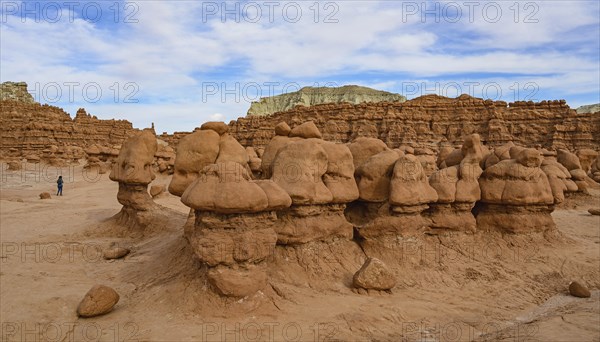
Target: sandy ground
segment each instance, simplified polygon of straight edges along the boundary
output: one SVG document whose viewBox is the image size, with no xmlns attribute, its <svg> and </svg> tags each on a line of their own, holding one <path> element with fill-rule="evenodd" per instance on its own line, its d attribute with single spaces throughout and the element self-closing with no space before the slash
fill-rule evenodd
<svg viewBox="0 0 600 342">
<path fill-rule="evenodd" d="M 165 193 L 155 200 L 168 209 L 170 223 L 154 234 L 140 238 L 123 237 L 115 233 L 109 219 L 121 209 L 116 197 L 117 184 L 108 180 L 108 175 L 85 174 L 80 167 L 61 169 L 65 181 L 64 196 L 54 197 L 57 168 L 28 166 L 29 172 L 2 172 L 0 199 L 0 238 L 2 247 L 0 265 L 0 316 L 2 341 L 303 341 L 468 341 L 472 340 L 539 341 L 600 341 L 600 217 L 587 214 L 587 208 L 600 206 L 600 193 L 594 190 L 591 196 L 573 196 L 553 213 L 559 231 L 549 234 L 510 236 L 489 234 L 407 237 L 385 242 L 391 249 L 362 250 L 354 241 L 337 241 L 331 244 L 313 244 L 298 248 L 277 246 L 275 258 L 270 261 L 270 287 L 252 297 L 239 300 L 223 300 L 209 290 L 203 275 L 204 271 L 181 236 L 188 209 L 175 197 Z M 350 279 L 365 259 L 365 253 L 379 257 L 397 272 L 399 284 L 391 293 L 356 294 L 349 288 Z M 75 310 L 82 297 L 94 283 L 114 287 L 122 297 L 112 313 L 97 318 L 79 319 Z M 132 254 L 121 260 L 102 260 L 101 252 L 112 242 L 132 248 Z M 571 280 L 579 280 L 593 290 L 591 299 L 579 299 L 566 294 Z M 54 195 L 48 200 L 40 200 L 38 194 L 47 190 Z M 160 176 L 153 183 L 168 184 L 169 178 Z"/>
</svg>

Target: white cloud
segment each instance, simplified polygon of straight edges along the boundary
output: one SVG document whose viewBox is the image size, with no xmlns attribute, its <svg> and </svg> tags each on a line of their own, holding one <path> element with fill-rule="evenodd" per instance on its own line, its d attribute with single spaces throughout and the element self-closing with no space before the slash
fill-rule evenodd
<svg viewBox="0 0 600 342">
<path fill-rule="evenodd" d="M 202 21 L 202 3 L 170 1 L 138 1 L 137 24 L 99 25 L 79 19 L 54 23 L 28 20 L 24 23 L 18 17 L 10 16 L 2 25 L 0 77 L 2 81 L 22 80 L 41 89 L 55 81 L 67 92 L 66 82 L 79 82 L 74 101 L 70 101 L 65 93 L 59 105 L 70 109 L 81 105 L 101 117 L 128 117 L 139 127 L 149 126 L 153 120 L 159 130 L 183 130 L 207 120 L 232 119 L 244 115 L 251 100 L 242 94 L 236 101 L 230 96 L 222 99 L 223 88 L 214 96 L 203 98 L 203 82 L 226 83 L 227 89 L 253 82 L 263 85 L 261 96 L 269 95 L 264 82 L 280 82 L 274 93 L 281 93 L 284 85 L 295 81 L 300 86 L 329 81 L 367 85 L 392 91 L 401 91 L 401 82 L 425 79 L 489 82 L 499 80 L 507 84 L 526 81 L 538 83 L 542 98 L 557 93 L 579 98 L 600 90 L 598 58 L 598 35 L 581 34 L 599 26 L 598 2 L 535 2 L 539 8 L 534 17 L 539 23 L 523 23 L 528 12 L 520 1 L 520 22 L 514 24 L 514 13 L 509 7 L 515 3 L 496 2 L 503 6 L 503 16 L 497 24 L 482 19 L 481 12 L 476 12 L 473 24 L 465 16 L 457 23 L 427 19 L 423 23 L 419 14 L 403 20 L 407 13 L 401 3 L 380 1 L 336 2 L 335 23 L 324 23 L 326 15 L 333 13 L 321 3 L 316 24 L 313 3 L 302 3 L 303 17 L 296 23 L 287 22 L 279 9 L 275 11 L 274 23 L 270 23 L 265 13 L 258 23 L 228 19 L 223 23 L 217 14 L 207 22 Z M 81 87 L 92 82 L 99 85 L 103 92 L 102 100 L 92 104 L 81 95 Z M 134 91 L 138 104 L 123 103 L 126 96 Z M 506 77 L 491 77 L 486 74 L 506 74 Z M 390 80 L 390 75 L 399 75 L 397 80 Z"/>
</svg>

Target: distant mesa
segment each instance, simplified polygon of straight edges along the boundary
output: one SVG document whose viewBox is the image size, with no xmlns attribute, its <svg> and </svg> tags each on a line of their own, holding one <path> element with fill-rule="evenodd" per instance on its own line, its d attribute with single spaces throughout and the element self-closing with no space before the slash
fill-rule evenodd
<svg viewBox="0 0 600 342">
<path fill-rule="evenodd" d="M 584 105 L 577 108 L 576 110 L 578 114 L 589 114 L 593 113 L 600 112 L 600 103 L 598 103 L 596 104 Z"/>
<path fill-rule="evenodd" d="M 27 90 L 27 83 L 23 82 L 5 82 L 0 84 L 0 100 L 12 100 L 32 104 L 37 103 L 33 97 Z"/>
<path fill-rule="evenodd" d="M 263 116 L 278 112 L 290 110 L 297 106 L 304 106 L 308 107 L 319 104 L 332 103 L 342 103 L 359 104 L 365 102 L 369 103 L 386 102 L 405 102 L 407 98 L 402 95 L 355 85 L 348 85 L 340 87 L 303 87 L 299 91 L 263 98 L 259 101 L 252 103 L 247 113 L 250 116 Z"/>
</svg>

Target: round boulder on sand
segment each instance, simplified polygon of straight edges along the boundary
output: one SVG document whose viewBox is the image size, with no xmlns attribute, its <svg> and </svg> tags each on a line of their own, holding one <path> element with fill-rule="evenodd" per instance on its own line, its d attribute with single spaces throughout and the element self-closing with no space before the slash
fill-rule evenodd
<svg viewBox="0 0 600 342">
<path fill-rule="evenodd" d="M 574 281 L 569 286 L 569 293 L 573 296 L 581 298 L 589 298 L 591 295 L 590 291 L 584 286 L 578 282 Z"/>
<path fill-rule="evenodd" d="M 39 196 L 40 198 L 41 199 L 50 199 L 51 197 L 50 193 L 46 192 L 42 192 L 42 194 L 41 192 Z"/>
<path fill-rule="evenodd" d="M 361 268 L 354 274 L 353 281 L 353 285 L 358 288 L 380 290 L 391 290 L 396 284 L 396 280 L 394 275 L 380 259 L 370 257 L 365 262 Z"/>
<path fill-rule="evenodd" d="M 77 309 L 77 312 L 80 317 L 92 317 L 108 313 L 116 305 L 120 298 L 118 293 L 112 288 L 102 285 L 94 285 L 86 294 L 80 303 Z"/>
<path fill-rule="evenodd" d="M 111 247 L 109 248 L 103 252 L 103 255 L 104 259 L 108 260 L 115 259 L 119 259 L 124 257 L 130 253 L 130 251 L 128 248 L 120 247 Z"/>
</svg>

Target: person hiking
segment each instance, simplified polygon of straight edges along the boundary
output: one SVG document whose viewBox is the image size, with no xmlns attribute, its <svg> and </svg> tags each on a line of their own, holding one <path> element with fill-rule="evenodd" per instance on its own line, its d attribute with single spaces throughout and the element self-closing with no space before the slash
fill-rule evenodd
<svg viewBox="0 0 600 342">
<path fill-rule="evenodd" d="M 63 182 L 62 176 L 59 176 L 58 180 L 57 181 L 57 188 L 58 186 L 57 197 L 60 193 L 60 196 L 62 196 Z"/>
</svg>

